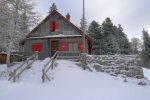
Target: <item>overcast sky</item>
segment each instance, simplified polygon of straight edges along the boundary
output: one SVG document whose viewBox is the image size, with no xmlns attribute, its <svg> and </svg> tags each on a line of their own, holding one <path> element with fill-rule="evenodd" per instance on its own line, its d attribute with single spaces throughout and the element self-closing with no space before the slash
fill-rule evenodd
<svg viewBox="0 0 150 100">
<path fill-rule="evenodd" d="M 137 37 L 141 38 L 142 34 L 141 31 L 142 31 L 144 27 L 146 30 L 150 30 L 150 0 L 85 0 L 86 18 L 88 22 L 88 24 L 91 23 L 92 20 L 95 20 L 101 24 L 105 19 L 106 17 L 110 17 L 115 25 L 121 24 L 124 29 L 124 31 L 127 35 L 129 39 L 134 38 L 132 37 Z M 82 0 L 35 0 L 36 3 L 38 8 L 39 13 L 42 15 L 42 19 L 43 18 L 48 14 L 49 8 L 52 4 L 53 2 L 56 3 L 57 7 L 59 12 L 65 16 L 67 12 L 68 13 L 69 12 L 71 16 L 71 20 L 74 24 L 79 26 L 79 24 L 82 14 Z"/>
</svg>

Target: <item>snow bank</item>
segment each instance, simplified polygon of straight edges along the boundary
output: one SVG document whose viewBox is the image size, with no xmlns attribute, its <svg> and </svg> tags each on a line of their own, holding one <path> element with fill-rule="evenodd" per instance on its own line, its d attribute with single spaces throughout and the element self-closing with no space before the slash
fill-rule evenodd
<svg viewBox="0 0 150 100">
<path fill-rule="evenodd" d="M 14 71 L 13 70 L 19 66 L 20 64 L 17 63 L 15 64 L 8 69 L 6 64 L 0 65 L 0 80 L 8 80 L 10 73 Z"/>
<path fill-rule="evenodd" d="M 150 80 L 150 69 L 144 68 L 143 67 L 144 75 L 148 80 Z"/>
<path fill-rule="evenodd" d="M 6 69 L 7 71 L 7 65 L 6 64 L 0 65 L 0 81 L 2 77 L 7 76 L 6 73 L 7 75 Z"/>
</svg>

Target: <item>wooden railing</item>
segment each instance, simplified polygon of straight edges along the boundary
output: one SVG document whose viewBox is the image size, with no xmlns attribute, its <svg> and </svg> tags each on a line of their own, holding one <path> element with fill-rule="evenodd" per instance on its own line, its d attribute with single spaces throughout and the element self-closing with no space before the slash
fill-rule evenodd
<svg viewBox="0 0 150 100">
<path fill-rule="evenodd" d="M 38 59 L 38 52 L 35 53 L 31 56 L 24 62 L 18 67 L 14 70 L 14 73 L 13 71 L 9 79 L 10 81 L 13 77 L 13 82 L 16 82 L 16 79 L 20 77 L 20 76 L 25 70 L 29 68 L 32 63 L 37 59 Z M 32 60 L 32 61 L 31 62 L 31 60 Z"/>
<path fill-rule="evenodd" d="M 54 64 L 57 58 L 58 59 L 79 59 L 80 61 L 80 52 L 68 51 L 67 52 L 61 51 L 57 51 L 52 57 L 49 61 L 44 67 L 42 70 L 42 82 L 45 82 L 47 78 L 48 81 L 52 81 L 51 80 L 47 74 L 49 70 L 54 68 Z"/>
<path fill-rule="evenodd" d="M 54 64 L 57 57 L 58 50 L 49 61 L 44 67 L 42 70 L 42 82 L 45 82 L 46 78 L 48 81 L 51 81 L 47 74 L 49 70 L 54 68 Z"/>
<path fill-rule="evenodd" d="M 81 65 L 84 70 L 88 69 L 89 71 L 93 72 L 91 68 L 87 66 L 87 61 L 88 63 L 86 56 L 87 58 L 87 54 L 85 53 L 81 53 L 80 56 Z"/>
</svg>

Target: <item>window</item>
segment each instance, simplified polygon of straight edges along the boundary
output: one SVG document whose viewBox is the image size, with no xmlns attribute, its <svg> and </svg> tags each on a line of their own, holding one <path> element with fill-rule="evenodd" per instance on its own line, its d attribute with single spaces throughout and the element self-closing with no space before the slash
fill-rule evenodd
<svg viewBox="0 0 150 100">
<path fill-rule="evenodd" d="M 68 50 L 66 41 L 61 41 L 60 50 L 61 51 L 67 51 Z"/>
<path fill-rule="evenodd" d="M 40 43 L 33 43 L 32 46 L 32 51 L 35 52 L 37 51 L 40 52 L 42 51 L 42 44 Z"/>
<path fill-rule="evenodd" d="M 69 51 L 78 51 L 78 43 L 69 43 L 68 47 L 69 45 Z"/>
<path fill-rule="evenodd" d="M 52 32 L 60 30 L 59 29 L 59 22 L 57 21 L 50 21 L 50 31 Z"/>
</svg>

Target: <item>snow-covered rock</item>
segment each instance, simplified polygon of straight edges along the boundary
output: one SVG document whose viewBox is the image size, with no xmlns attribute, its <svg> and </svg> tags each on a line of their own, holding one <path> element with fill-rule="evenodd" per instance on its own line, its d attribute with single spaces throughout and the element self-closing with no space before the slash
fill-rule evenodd
<svg viewBox="0 0 150 100">
<path fill-rule="evenodd" d="M 141 67 L 139 65 L 139 61 L 140 63 L 138 56 L 134 55 L 95 55 L 93 56 L 87 56 L 88 67 L 89 66 L 95 68 L 97 71 L 104 72 L 108 73 L 113 76 L 116 76 L 121 74 L 126 76 L 127 77 L 139 78 L 138 79 L 144 78 L 143 71 Z"/>
</svg>

